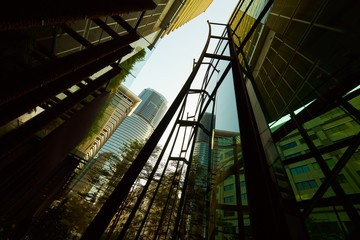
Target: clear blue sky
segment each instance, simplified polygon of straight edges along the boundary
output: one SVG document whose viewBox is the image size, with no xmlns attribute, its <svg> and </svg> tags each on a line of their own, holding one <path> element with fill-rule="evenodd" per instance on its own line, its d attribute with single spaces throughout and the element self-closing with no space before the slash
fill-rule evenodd
<svg viewBox="0 0 360 240">
<path fill-rule="evenodd" d="M 207 19 L 211 22 L 227 23 L 230 16 L 239 0 L 214 0 L 207 10 L 196 18 L 176 30 L 159 41 L 155 48 L 148 57 L 148 59 L 139 73 L 134 72 L 137 78 L 133 81 L 129 80 L 133 77 L 131 77 L 123 84 L 128 87 L 131 91 L 138 95 L 144 88 L 152 88 L 162 94 L 168 101 L 170 105 L 189 76 L 192 70 L 193 58 L 198 59 L 202 51 L 208 35 L 208 28 Z M 217 116 L 226 115 L 217 120 L 217 128 L 224 130 L 237 131 L 237 123 L 234 118 L 235 106 L 230 104 L 225 105 L 221 103 L 234 101 L 232 96 L 233 92 L 231 83 L 225 83 L 227 86 L 222 87 L 223 94 L 217 105 Z M 143 62 L 138 65 L 143 65 Z"/>
</svg>

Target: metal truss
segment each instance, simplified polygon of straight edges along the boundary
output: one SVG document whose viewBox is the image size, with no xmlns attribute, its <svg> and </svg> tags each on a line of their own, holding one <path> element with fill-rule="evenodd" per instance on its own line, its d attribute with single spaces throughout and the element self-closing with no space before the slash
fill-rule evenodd
<svg viewBox="0 0 360 240">
<path fill-rule="evenodd" d="M 245 67 L 241 66 L 238 59 L 240 53 L 262 19 L 274 1 L 269 1 L 264 8 L 239 47 L 236 47 L 233 41 L 234 32 L 229 25 L 209 22 L 209 35 L 203 51 L 192 72 L 167 112 L 156 129 L 124 176 L 83 235 L 81 239 L 98 239 L 105 231 L 118 211 L 120 205 L 124 203 L 142 170 L 163 134 L 170 124 L 173 118 L 177 114 L 168 137 L 148 179 L 130 212 L 126 217 L 118 239 L 126 239 L 129 229 L 135 218 L 141 218 L 140 224 L 136 226 L 135 239 L 139 239 L 143 234 L 153 239 L 183 239 L 185 229 L 180 229 L 181 224 L 185 221 L 184 207 L 190 172 L 193 164 L 194 142 L 199 130 L 212 137 L 212 129 L 207 129 L 200 123 L 209 106 L 214 106 L 217 91 L 227 76 L 232 74 L 237 106 L 243 157 L 243 164 L 238 161 L 229 171 L 229 175 L 234 173 L 237 177 L 236 185 L 237 203 L 234 209 L 238 212 L 238 223 L 239 231 L 237 235 L 239 239 L 245 239 L 243 213 L 247 212 L 250 216 L 253 238 L 258 239 L 307 239 L 307 234 L 294 198 L 284 199 L 282 193 L 289 197 L 292 193 L 279 188 L 272 176 L 283 177 L 268 166 L 267 159 L 259 134 L 254 113 L 250 102 L 244 77 L 251 77 L 251 70 L 246 62 Z M 150 233 L 147 227 L 147 218 L 156 210 L 153 204 L 162 187 L 169 170 L 169 166 L 171 162 L 175 163 L 172 173 L 165 202 L 162 208 L 157 210 L 158 218 L 154 230 Z M 239 181 L 240 167 L 244 167 L 249 206 L 241 206 Z M 200 89 L 191 87 L 200 68 L 203 64 L 208 64 Z M 209 92 L 210 81 L 214 81 L 214 72 L 219 72 L 218 65 L 220 61 L 228 63 L 221 73 L 220 78 L 213 84 L 213 88 Z M 211 213 L 204 213 L 208 221 L 206 239 L 214 239 L 215 229 L 210 223 Z M 225 26 L 222 36 L 211 36 L 211 25 Z M 190 111 L 188 99 L 195 94 L 199 95 L 197 103 Z M 210 41 L 215 39 L 219 42 L 213 53 L 207 52 Z M 212 211 L 218 208 L 229 208 L 207 202 L 207 207 Z M 208 193 L 215 191 L 208 186 Z M 211 62 L 204 62 L 205 58 L 209 58 Z M 212 117 L 214 117 L 214 107 L 212 107 Z M 233 156 L 237 155 L 236 147 Z M 161 162 L 166 164 L 161 168 Z M 207 175 L 211 175 L 210 168 Z M 146 211 L 141 214 L 140 210 Z"/>
</svg>

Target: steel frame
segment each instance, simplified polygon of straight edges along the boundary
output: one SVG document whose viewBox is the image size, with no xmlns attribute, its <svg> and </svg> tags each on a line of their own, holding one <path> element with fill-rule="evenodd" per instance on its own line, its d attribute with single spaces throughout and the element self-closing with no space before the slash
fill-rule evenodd
<svg viewBox="0 0 360 240">
<path fill-rule="evenodd" d="M 192 162 L 194 143 L 201 120 L 210 103 L 215 101 L 216 92 L 231 69 L 232 69 L 242 143 L 244 159 L 245 174 L 247 181 L 246 185 L 249 198 L 249 208 L 252 231 L 255 239 L 263 239 L 271 236 L 275 239 L 280 236 L 292 239 L 301 236 L 306 240 L 307 236 L 302 226 L 295 226 L 285 220 L 289 214 L 285 209 L 280 207 L 282 198 L 275 184 L 271 179 L 271 171 L 267 165 L 264 151 L 256 124 L 256 120 L 250 103 L 241 66 L 238 61 L 238 54 L 251 36 L 263 17 L 269 9 L 273 1 L 269 1 L 241 45 L 237 51 L 231 37 L 225 37 L 224 34 L 232 37 L 232 32 L 228 25 L 222 36 L 211 36 L 210 24 L 223 25 L 216 23 L 209 23 L 209 36 L 203 51 L 191 74 L 157 128 L 106 202 L 99 212 L 82 237 L 82 239 L 93 238 L 99 238 L 104 231 L 119 207 L 126 197 L 141 171 L 181 103 L 183 103 L 178 117 L 163 148 L 167 148 L 176 127 L 177 131 L 171 152 L 172 152 L 181 127 L 191 128 L 187 139 L 189 143 L 185 144 L 183 137 L 182 148 L 186 145 L 185 150 L 181 152 L 179 157 L 168 157 L 160 179 L 156 181 L 158 184 L 136 236 L 137 240 L 140 236 L 142 231 L 152 203 L 159 188 L 169 161 L 178 161 L 176 169 L 180 166 L 181 160 L 186 169 L 181 191 L 181 197 L 178 206 L 172 235 L 172 239 L 177 239 L 183 236 L 179 228 L 181 223 L 183 207 L 186 200 L 186 189 Z M 211 66 L 215 66 L 209 77 L 207 71 L 203 84 L 203 89 L 195 91 L 190 88 L 193 81 L 205 57 L 217 60 L 216 66 L 209 64 L 208 72 Z M 140 205 L 150 184 L 154 177 L 165 150 L 163 149 L 146 184 L 131 213 L 118 239 L 124 239 L 126 232 Z M 201 94 L 196 108 L 197 119 L 193 123 L 188 119 L 182 120 L 186 103 L 187 95 L 196 93 Z M 205 90 L 214 72 L 219 61 L 230 61 L 210 95 Z M 172 194 L 170 190 L 162 212 L 160 222 L 152 239 L 158 239 L 169 201 Z M 215 54 L 207 53 L 207 48 L 211 38 L 219 39 L 219 44 L 215 50 Z M 242 215 L 238 214 L 240 229 L 239 238 L 244 239 Z M 207 239 L 214 239 L 214 227 L 209 223 L 209 229 Z M 223 40 L 228 42 L 222 53 L 216 54 Z M 223 55 L 226 47 L 229 47 L 231 55 L 227 57 Z M 171 208 L 169 220 L 176 209 L 175 201 Z M 181 156 L 182 152 L 186 152 L 190 150 L 187 162 L 185 156 Z M 174 174 L 170 189 L 174 187 L 176 174 Z M 238 213 L 242 212 L 240 205 L 237 209 Z M 238 205 L 240 191 L 237 191 Z M 167 234 L 170 224 L 169 222 L 165 234 Z M 210 204 L 210 208 L 214 209 L 215 205 Z M 206 216 L 211 221 L 212 215 Z M 270 200 L 264 204 L 263 199 Z M 246 74 L 251 74 L 248 68 Z M 240 173 L 237 168 L 234 173 Z M 235 188 L 240 189 L 238 183 Z M 290 214 L 296 218 L 297 214 Z"/>
</svg>

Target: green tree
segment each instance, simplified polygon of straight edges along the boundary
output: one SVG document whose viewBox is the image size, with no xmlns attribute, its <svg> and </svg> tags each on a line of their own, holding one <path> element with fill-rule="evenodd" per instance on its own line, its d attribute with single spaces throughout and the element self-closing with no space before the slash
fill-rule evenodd
<svg viewBox="0 0 360 240">
<path fill-rule="evenodd" d="M 101 204 L 104 203 L 128 169 L 139 153 L 145 144 L 147 140 L 137 140 L 137 139 L 125 144 L 120 150 L 121 153 L 120 156 L 110 153 L 110 157 L 107 165 L 103 168 L 101 170 L 97 169 L 92 169 L 90 174 L 95 182 L 93 191 L 84 197 L 95 199 Z M 139 182 L 147 180 L 152 170 L 151 159 L 155 159 L 158 155 L 161 149 L 160 147 L 156 147 L 151 156 L 149 161 L 146 164 L 138 179 Z"/>
<path fill-rule="evenodd" d="M 104 125 L 107 121 L 107 117 L 106 111 L 110 106 L 110 104 L 115 93 L 118 88 L 124 79 L 130 74 L 136 63 L 144 60 L 146 53 L 147 52 L 143 49 L 125 61 L 120 64 L 122 71 L 117 75 L 111 79 L 107 87 L 107 90 L 111 91 L 111 92 L 108 98 L 105 102 L 97 117 L 92 125 L 87 137 L 83 139 L 80 145 L 86 143 L 86 141 L 90 140 L 94 135 L 99 133 L 104 126 Z"/>
</svg>

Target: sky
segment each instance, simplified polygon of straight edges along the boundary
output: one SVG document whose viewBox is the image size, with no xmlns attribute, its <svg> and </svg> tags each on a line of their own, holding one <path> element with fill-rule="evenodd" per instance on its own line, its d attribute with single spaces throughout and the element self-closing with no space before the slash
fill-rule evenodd
<svg viewBox="0 0 360 240">
<path fill-rule="evenodd" d="M 148 58 L 146 62 L 141 62 L 136 68 L 142 67 L 139 73 L 136 69 L 132 71 L 136 78 L 133 82 L 131 76 L 125 81 L 124 85 L 137 95 L 145 88 L 151 88 L 162 94 L 169 102 L 168 107 L 175 98 L 190 74 L 192 70 L 193 63 L 193 59 L 198 59 L 203 49 L 207 39 L 209 29 L 206 21 L 221 23 L 227 23 L 238 1 L 239 0 L 214 0 L 207 10 L 196 18 L 187 23 L 173 32 L 166 36 L 158 42 L 154 50 L 150 53 L 148 52 L 146 58 Z M 230 131 L 237 131 L 237 122 L 233 121 L 234 114 L 224 118 L 228 120 L 217 122 L 217 128 Z M 224 91 L 226 83 L 224 83 L 223 92 L 225 92 L 224 97 L 226 102 L 234 102 L 230 96 L 234 93 L 231 87 Z M 227 112 L 234 112 L 234 106 L 226 106 Z M 219 115 L 225 110 L 218 102 Z M 213 30 L 212 35 L 221 35 L 213 32 L 217 30 Z"/>
</svg>

